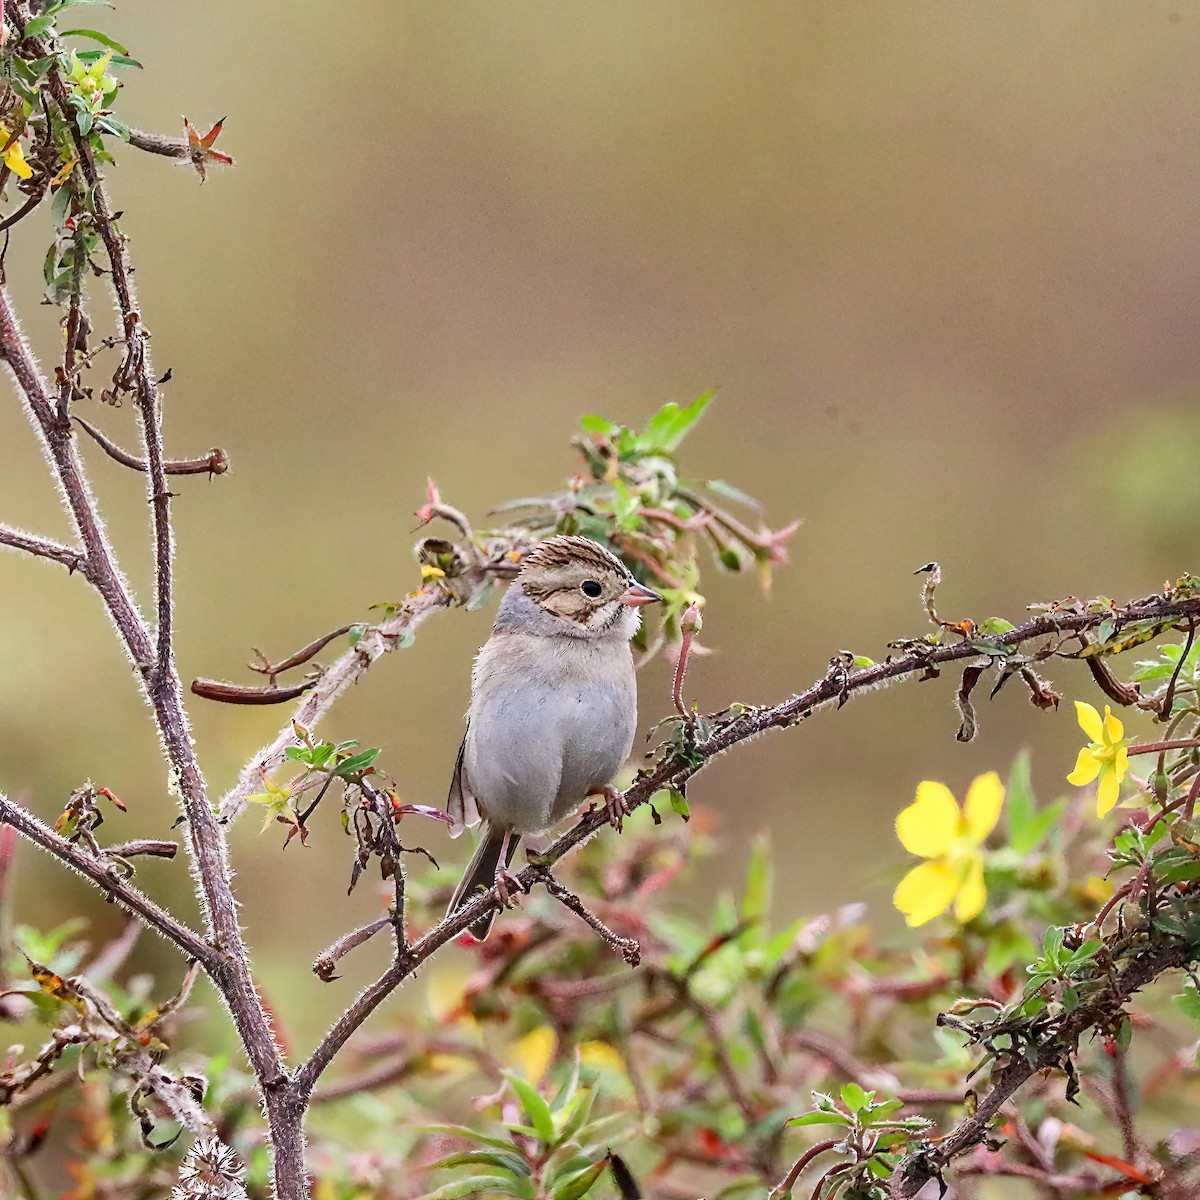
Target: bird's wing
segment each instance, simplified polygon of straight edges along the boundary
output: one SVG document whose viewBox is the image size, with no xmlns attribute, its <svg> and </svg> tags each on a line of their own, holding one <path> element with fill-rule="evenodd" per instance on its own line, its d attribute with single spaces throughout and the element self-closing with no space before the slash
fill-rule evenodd
<svg viewBox="0 0 1200 1200">
<path fill-rule="evenodd" d="M 467 734 L 465 735 L 458 753 L 449 791 L 446 809 L 451 819 L 450 833 L 452 837 L 458 837 L 466 828 L 475 826 L 481 819 L 481 814 L 465 774 L 464 760 Z"/>
</svg>

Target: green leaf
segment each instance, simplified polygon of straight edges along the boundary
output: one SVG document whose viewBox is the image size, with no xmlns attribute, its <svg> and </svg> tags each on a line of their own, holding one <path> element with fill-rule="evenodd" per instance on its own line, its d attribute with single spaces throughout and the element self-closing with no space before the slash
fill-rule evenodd
<svg viewBox="0 0 1200 1200">
<path fill-rule="evenodd" d="M 874 1093 L 868 1095 L 861 1086 L 852 1081 L 843 1086 L 841 1093 L 841 1099 L 851 1113 L 857 1114 L 868 1105 Z"/>
<path fill-rule="evenodd" d="M 100 31 L 84 28 L 77 28 L 61 31 L 60 36 L 64 37 L 71 36 L 86 37 L 110 48 L 121 55 L 128 55 L 127 47 L 108 35 Z"/>
<path fill-rule="evenodd" d="M 129 126 L 109 115 L 104 115 L 97 119 L 97 128 L 103 132 L 111 133 L 127 143 L 130 139 L 131 133 Z"/>
<path fill-rule="evenodd" d="M 1006 797 L 1011 846 L 1019 854 L 1024 855 L 1030 852 L 1040 839 L 1035 832 L 1037 821 L 1036 805 L 1031 783 L 1030 757 L 1027 751 L 1022 751 L 1015 759 L 1010 773 Z"/>
<path fill-rule="evenodd" d="M 573 1098 L 571 1104 L 558 1115 L 560 1126 L 558 1137 L 559 1142 L 568 1142 L 588 1122 L 595 1099 L 596 1092 L 589 1088 L 577 1092 Z"/>
<path fill-rule="evenodd" d="M 708 490 L 758 512 L 763 511 L 763 505 L 754 497 L 723 480 L 716 479 L 707 481 L 704 485 Z"/>
<path fill-rule="evenodd" d="M 53 17 L 68 9 L 84 5 L 100 6 L 116 8 L 109 0 L 58 0 L 58 2 L 47 8 L 42 15 Z"/>
<path fill-rule="evenodd" d="M 51 12 L 47 12 L 34 17 L 26 23 L 24 33 L 25 37 L 42 37 L 53 27 L 54 18 Z"/>
<path fill-rule="evenodd" d="M 555 1186 L 553 1193 L 554 1200 L 579 1200 L 588 1194 L 609 1165 L 606 1157 L 602 1159 Z"/>
<path fill-rule="evenodd" d="M 1194 1021 L 1200 1021 L 1200 995 L 1195 984 L 1190 979 L 1185 981 L 1183 993 L 1175 998 L 1176 1003 L 1181 1012 Z"/>
<path fill-rule="evenodd" d="M 983 620 L 978 624 L 976 632 L 984 638 L 995 637 L 1013 631 L 1016 627 L 1010 622 L 1005 619 L 997 617 L 993 617 Z"/>
<path fill-rule="evenodd" d="M 450 1155 L 438 1161 L 435 1165 L 437 1169 L 450 1168 L 468 1165 L 484 1165 L 496 1167 L 508 1171 L 515 1175 L 531 1175 L 531 1169 L 527 1161 L 514 1152 L 504 1153 L 497 1151 L 469 1151 Z"/>
<path fill-rule="evenodd" d="M 769 907 L 772 890 L 772 867 L 769 842 L 765 836 L 760 835 L 753 838 L 744 894 L 741 907 L 743 919 L 749 922 L 759 921 L 765 919 Z"/>
<path fill-rule="evenodd" d="M 847 1124 L 847 1118 L 842 1114 L 836 1112 L 820 1111 L 812 1111 L 786 1120 L 786 1126 L 794 1127 L 823 1124 Z"/>
<path fill-rule="evenodd" d="M 538 1137 L 546 1144 L 553 1144 L 555 1140 L 555 1130 L 552 1115 L 548 1104 L 533 1085 L 515 1073 L 504 1072 L 505 1078 L 509 1081 Z"/>
<path fill-rule="evenodd" d="M 367 767 L 371 766 L 381 753 L 381 748 L 371 748 L 353 755 L 338 764 L 335 770 L 335 774 L 344 778 L 363 772 Z"/>
<path fill-rule="evenodd" d="M 489 1145 L 504 1151 L 511 1151 L 515 1148 L 511 1139 L 494 1137 L 481 1134 L 466 1126 L 450 1124 L 435 1124 L 420 1126 L 423 1132 L 451 1137 L 455 1137 L 483 1145 Z"/>
<path fill-rule="evenodd" d="M 677 448 L 714 396 L 715 392 L 711 390 L 704 393 L 685 409 L 672 402 L 668 403 L 650 422 L 645 431 L 635 437 L 634 448 L 636 452 L 645 455 L 671 453 Z"/>
<path fill-rule="evenodd" d="M 606 419 L 597 415 L 585 415 L 581 420 L 581 428 L 585 433 L 602 436 L 609 436 L 616 432 L 619 427 Z"/>
<path fill-rule="evenodd" d="M 664 794 L 666 795 L 672 809 L 677 814 L 686 822 L 690 820 L 690 810 L 687 799 L 683 792 L 673 787 L 669 787 L 655 794 L 655 798 Z"/>
<path fill-rule="evenodd" d="M 521 1197 L 523 1193 L 513 1178 L 502 1176 L 475 1176 L 451 1182 L 426 1195 L 423 1200 L 456 1200 L 495 1191 L 507 1196 Z"/>
<path fill-rule="evenodd" d="M 141 69 L 142 63 L 124 54 L 113 52 L 108 64 L 112 66 L 131 67 Z M 91 50 L 77 51 L 77 58 L 84 63 L 94 63 L 103 57 L 109 51 Z M 107 89 L 109 96 L 116 89 Z"/>
</svg>

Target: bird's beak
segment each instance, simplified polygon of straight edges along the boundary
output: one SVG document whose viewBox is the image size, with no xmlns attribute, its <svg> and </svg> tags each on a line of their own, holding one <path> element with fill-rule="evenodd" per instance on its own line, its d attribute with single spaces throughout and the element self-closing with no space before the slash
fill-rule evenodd
<svg viewBox="0 0 1200 1200">
<path fill-rule="evenodd" d="M 661 601 L 662 597 L 651 589 L 634 581 L 630 586 L 619 598 L 622 604 L 632 607 L 638 607 Z"/>
</svg>

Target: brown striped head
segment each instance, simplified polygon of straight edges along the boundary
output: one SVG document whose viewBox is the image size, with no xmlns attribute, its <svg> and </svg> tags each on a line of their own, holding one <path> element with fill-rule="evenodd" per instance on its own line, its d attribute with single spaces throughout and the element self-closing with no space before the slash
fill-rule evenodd
<svg viewBox="0 0 1200 1200">
<path fill-rule="evenodd" d="M 525 594 L 544 611 L 592 630 L 601 631 L 612 627 L 628 609 L 657 601 L 661 598 L 650 589 L 636 582 L 627 568 L 615 555 L 593 540 L 579 536 L 560 536 L 541 542 L 523 559 L 517 582 Z"/>
</svg>

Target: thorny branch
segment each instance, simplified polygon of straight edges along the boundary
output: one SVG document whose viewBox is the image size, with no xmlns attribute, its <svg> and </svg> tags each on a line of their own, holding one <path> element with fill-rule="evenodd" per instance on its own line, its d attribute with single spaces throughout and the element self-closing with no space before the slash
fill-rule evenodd
<svg viewBox="0 0 1200 1200">
<path fill-rule="evenodd" d="M 914 676 L 926 677 L 939 666 L 981 657 L 980 652 L 971 642 L 944 645 L 920 644 L 920 648 L 856 671 L 832 670 L 804 691 L 776 705 L 749 709 L 716 726 L 707 740 L 691 745 L 685 754 L 670 753 L 656 765 L 644 771 L 623 796 L 629 811 L 650 801 L 656 793 L 667 787 L 679 788 L 725 751 L 771 730 L 793 727 L 828 705 L 842 706 L 851 695 Z M 309 1092 L 338 1051 L 387 996 L 437 950 L 454 939 L 488 911 L 503 907 L 495 889 L 449 916 L 396 957 L 376 981 L 363 990 L 325 1036 L 296 1076 L 297 1084 Z M 1061 639 L 1065 635 L 1094 629 L 1113 615 L 1064 609 L 1039 616 L 991 640 L 999 646 L 1015 648 L 1043 638 Z M 537 857 L 537 863 L 524 868 L 517 877 L 524 892 L 544 881 L 546 869 L 607 825 L 605 808 L 597 805 Z M 1200 598 L 1175 599 L 1169 595 L 1147 598 L 1117 611 L 1121 623 L 1200 616 Z"/>
<path fill-rule="evenodd" d="M 0 524 L 0 545 L 5 546 L 56 562 L 66 567 L 71 574 L 78 571 L 86 575 L 86 560 L 83 554 L 57 542 L 5 525 Z"/>
<path fill-rule="evenodd" d="M 294 1200 L 306 1195 L 301 1124 L 289 1106 L 279 1104 L 276 1090 L 285 1073 L 271 1025 L 255 989 L 233 895 L 224 839 L 211 808 L 194 752 L 174 658 L 173 631 L 172 536 L 159 398 L 148 349 L 149 332 L 143 324 L 134 289 L 125 239 L 119 228 L 88 137 L 80 130 L 66 85 L 56 65 L 48 68 L 44 93 L 69 125 L 80 170 L 88 186 L 94 223 L 109 256 L 109 276 L 117 302 L 126 357 L 123 373 L 132 383 L 139 413 L 153 531 L 156 626 L 152 633 L 138 610 L 106 538 L 69 425 L 60 419 L 42 376 L 23 337 L 6 291 L 0 286 L 0 352 L 25 397 L 31 422 L 44 444 L 84 547 L 89 578 L 103 599 L 130 656 L 140 671 L 174 780 L 182 799 L 203 910 L 218 951 L 208 950 L 205 961 L 231 1012 L 266 1101 L 275 1149 L 274 1173 L 278 1195 Z M 27 13 L 6 12 L 20 39 Z M 36 39 L 28 39 L 35 51 L 45 56 L 47 48 Z"/>
<path fill-rule="evenodd" d="M 893 1200 L 913 1200 L 927 1182 L 941 1177 L 941 1172 L 952 1159 L 987 1139 L 992 1121 L 1013 1093 L 1040 1071 L 1061 1066 L 1087 1031 L 1112 1024 L 1113 1018 L 1133 995 L 1164 973 L 1183 967 L 1187 957 L 1179 941 L 1164 941 L 1129 961 L 1110 981 L 1106 992 L 1065 1016 L 1037 1053 L 1027 1056 L 1015 1054 L 993 1074 L 993 1085 L 979 1100 L 973 1112 L 935 1145 L 912 1151 L 894 1173 L 889 1194 Z"/>
<path fill-rule="evenodd" d="M 175 944 L 189 956 L 201 962 L 208 969 L 215 969 L 224 963 L 222 956 L 198 934 L 177 920 L 115 872 L 113 863 L 83 850 L 60 836 L 27 811 L 0 793 L 0 824 L 9 825 L 89 880 L 140 919 L 143 923 Z M 109 853 L 163 853 L 163 843 L 147 843 L 149 850 L 136 842 L 114 849 Z"/>
<path fill-rule="evenodd" d="M 189 460 L 166 460 L 162 466 L 167 475 L 206 474 L 212 476 L 224 474 L 229 468 L 228 457 L 223 450 L 214 447 L 206 456 Z M 133 470 L 144 473 L 148 470 L 146 462 L 124 450 L 113 442 L 97 428 L 84 419 L 75 415 L 74 419 L 113 460 Z"/>
</svg>

